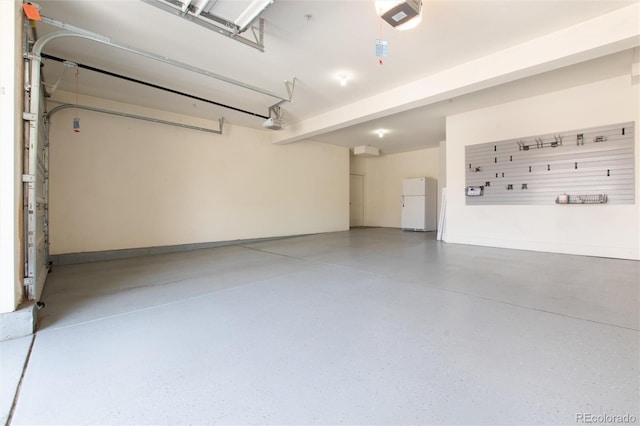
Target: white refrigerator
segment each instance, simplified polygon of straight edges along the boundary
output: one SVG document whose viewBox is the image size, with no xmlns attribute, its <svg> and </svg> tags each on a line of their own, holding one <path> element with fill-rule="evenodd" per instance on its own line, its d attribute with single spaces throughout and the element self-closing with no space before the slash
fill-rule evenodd
<svg viewBox="0 0 640 426">
<path fill-rule="evenodd" d="M 437 184 L 435 179 L 422 177 L 422 178 L 403 179 L 402 203 L 401 226 L 402 230 L 423 231 L 436 231 L 437 197 Z"/>
</svg>

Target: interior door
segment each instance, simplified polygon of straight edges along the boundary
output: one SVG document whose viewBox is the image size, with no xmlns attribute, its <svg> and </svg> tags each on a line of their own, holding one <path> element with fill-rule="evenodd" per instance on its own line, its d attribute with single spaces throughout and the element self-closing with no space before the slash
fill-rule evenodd
<svg viewBox="0 0 640 426">
<path fill-rule="evenodd" d="M 364 226 L 364 175 L 350 174 L 350 227 Z"/>
</svg>

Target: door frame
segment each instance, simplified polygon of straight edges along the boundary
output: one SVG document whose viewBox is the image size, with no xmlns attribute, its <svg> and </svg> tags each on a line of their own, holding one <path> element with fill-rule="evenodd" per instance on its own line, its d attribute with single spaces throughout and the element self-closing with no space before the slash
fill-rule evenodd
<svg viewBox="0 0 640 426">
<path fill-rule="evenodd" d="M 366 226 L 366 210 L 365 205 L 366 199 L 365 186 L 365 180 L 366 178 L 364 174 L 354 173 L 349 173 L 350 180 L 349 191 L 349 228 L 351 228 L 351 176 L 357 176 L 362 177 L 362 211 L 361 218 L 362 226 Z"/>
</svg>

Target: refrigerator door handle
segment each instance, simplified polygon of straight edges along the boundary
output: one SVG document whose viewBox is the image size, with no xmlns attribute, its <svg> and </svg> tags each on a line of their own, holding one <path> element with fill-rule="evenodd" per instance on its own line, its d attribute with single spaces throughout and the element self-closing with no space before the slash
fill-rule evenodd
<svg viewBox="0 0 640 426">
<path fill-rule="evenodd" d="M 405 207 L 405 202 L 404 204 L 405 198 L 403 194 L 402 199 L 402 207 Z"/>
</svg>

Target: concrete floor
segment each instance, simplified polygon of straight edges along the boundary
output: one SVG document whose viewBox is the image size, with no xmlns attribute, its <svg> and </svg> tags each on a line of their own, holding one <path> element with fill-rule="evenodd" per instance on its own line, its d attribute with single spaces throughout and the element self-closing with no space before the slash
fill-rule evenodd
<svg viewBox="0 0 640 426">
<path fill-rule="evenodd" d="M 43 297 L 46 304 L 10 424 L 406 424 L 575 424 L 579 414 L 639 417 L 639 262 L 436 243 L 433 233 L 408 233 L 393 229 L 361 229 L 349 231 L 133 259 L 57 267 L 51 273 Z"/>
</svg>

